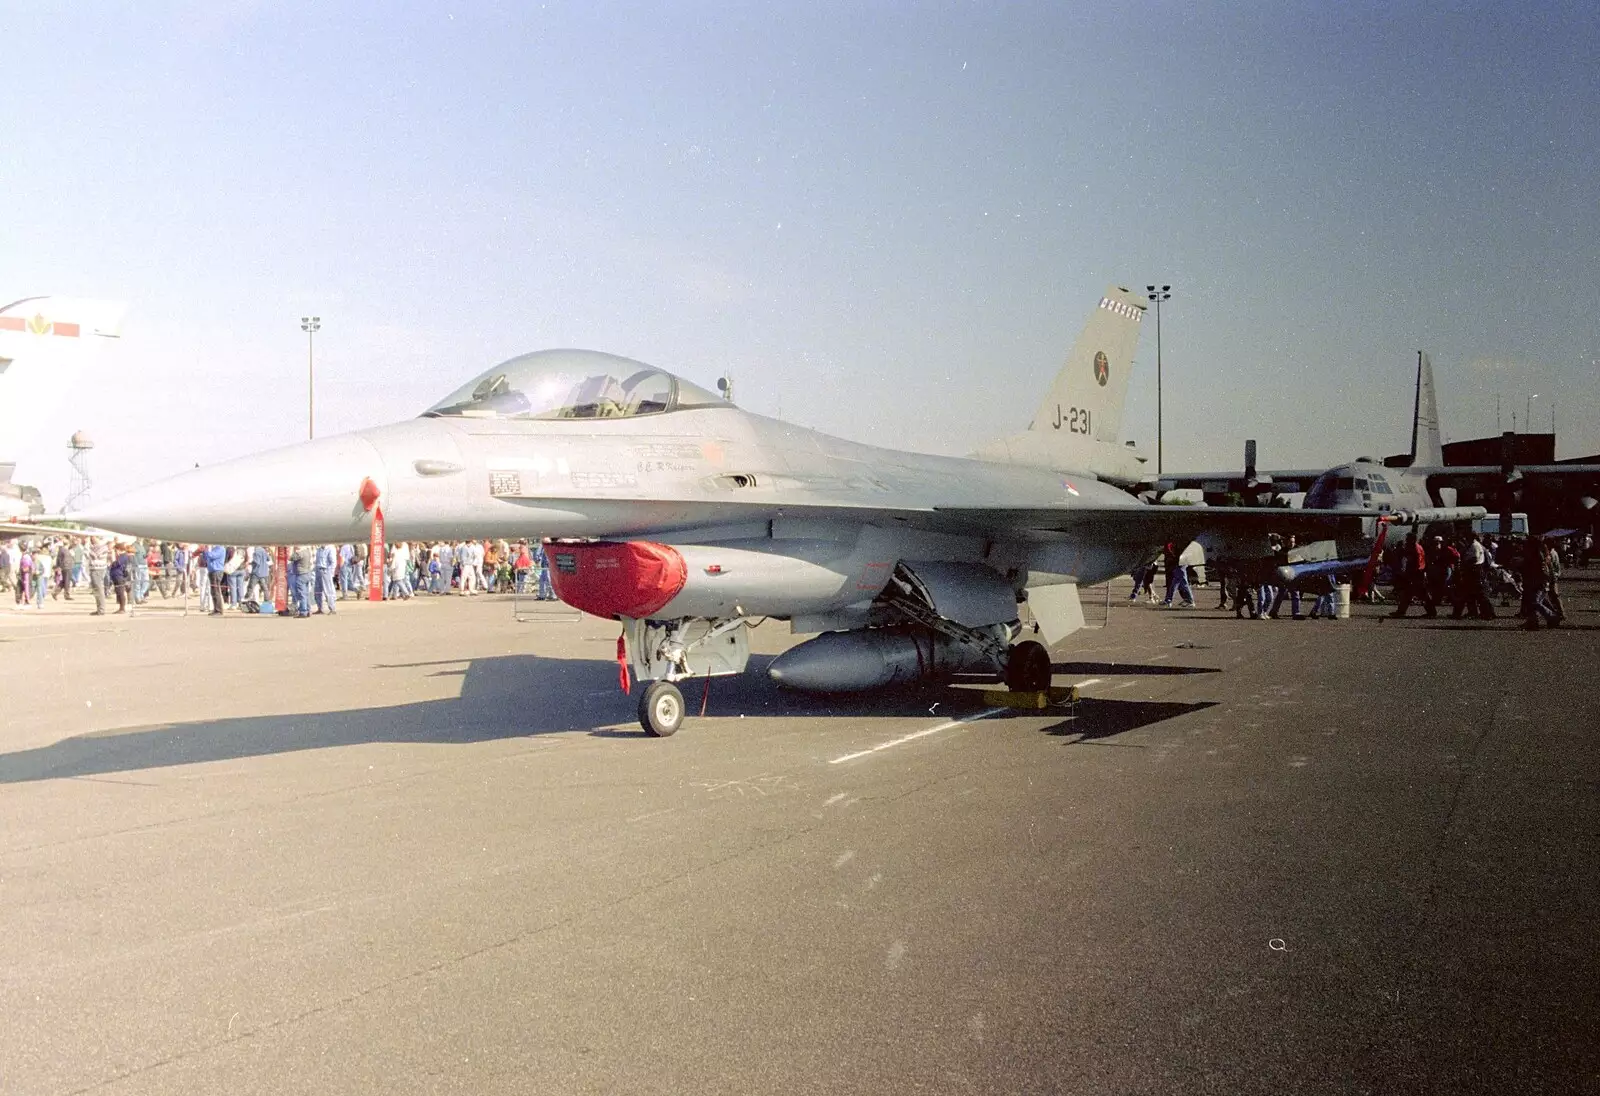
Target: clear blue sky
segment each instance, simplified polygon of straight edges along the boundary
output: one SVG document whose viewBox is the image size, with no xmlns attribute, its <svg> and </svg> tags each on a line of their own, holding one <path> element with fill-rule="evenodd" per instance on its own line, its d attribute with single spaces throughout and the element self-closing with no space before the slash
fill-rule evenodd
<svg viewBox="0 0 1600 1096">
<path fill-rule="evenodd" d="M 1237 467 L 1244 437 L 1260 438 L 1263 466 L 1315 466 L 1406 447 L 1414 351 L 1433 352 L 1447 438 L 1493 432 L 1496 393 L 1510 418 L 1534 392 L 1538 428 L 1555 405 L 1563 457 L 1600 449 L 1600 4 L 775 4 L 366 6 L 207 2 L 114 5 L 3 1 L 5 93 L 0 119 L 0 298 L 48 292 L 129 300 L 125 339 L 25 453 L 17 475 L 59 505 L 66 485 L 65 438 L 79 426 L 96 436 L 96 498 L 170 473 L 305 436 L 305 312 L 324 317 L 317 345 L 318 435 L 409 417 L 493 361 L 538 347 L 579 345 L 637 357 L 706 383 L 731 370 L 742 405 L 860 440 L 956 454 L 1025 424 L 1090 307 L 1106 283 L 1175 285 L 1164 315 L 1165 449 L 1168 468 Z M 1154 329 L 1145 327 L 1125 434 L 1155 452 Z"/>
</svg>

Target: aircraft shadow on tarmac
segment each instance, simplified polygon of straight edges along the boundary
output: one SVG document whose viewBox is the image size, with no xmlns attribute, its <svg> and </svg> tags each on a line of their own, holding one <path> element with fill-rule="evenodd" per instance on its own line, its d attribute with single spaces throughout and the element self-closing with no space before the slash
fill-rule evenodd
<svg viewBox="0 0 1600 1096">
<path fill-rule="evenodd" d="M 428 677 L 461 677 L 459 696 L 389 706 L 320 712 L 240 717 L 105 730 L 61 740 L 52 745 L 0 755 L 0 784 L 102 775 L 373 743 L 460 745 L 535 736 L 576 733 L 602 737 L 644 737 L 635 723 L 635 701 L 620 691 L 615 662 L 513 655 L 487 658 L 373 666 L 374 671 L 414 670 Z M 704 701 L 706 719 L 749 716 L 783 718 L 959 718 L 985 709 L 982 689 L 957 685 L 843 698 L 809 696 L 778 689 L 765 672 L 768 657 L 753 657 L 745 675 L 682 684 L 691 719 L 699 715 Z M 1079 702 L 1075 716 L 1050 732 L 1099 739 L 1209 705 L 1095 700 Z M 1118 667 L 1116 673 L 1139 673 L 1139 667 Z"/>
<path fill-rule="evenodd" d="M 1192 703 L 1165 701 L 1115 700 L 1096 698 L 1084 698 L 1077 703 L 1068 718 L 1041 729 L 1041 733 L 1058 737 L 1071 738 L 1080 743 L 1102 739 L 1213 707 L 1218 702 L 1204 701 Z"/>
</svg>

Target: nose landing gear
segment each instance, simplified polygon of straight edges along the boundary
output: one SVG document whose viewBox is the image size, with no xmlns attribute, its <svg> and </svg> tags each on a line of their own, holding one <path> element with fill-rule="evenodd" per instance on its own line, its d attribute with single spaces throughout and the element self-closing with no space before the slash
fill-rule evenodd
<svg viewBox="0 0 1600 1096">
<path fill-rule="evenodd" d="M 681 692 L 674 683 L 663 680 L 658 680 L 650 683 L 641 693 L 638 706 L 639 722 L 649 736 L 656 737 L 668 737 L 674 734 L 682 724 L 685 716 L 685 703 Z"/>
<path fill-rule="evenodd" d="M 688 680 L 707 682 L 712 677 L 733 675 L 744 671 L 748 660 L 748 619 L 741 616 L 726 619 L 684 618 L 653 620 L 622 618 L 624 629 L 618 652 L 619 661 L 625 660 L 632 673 L 623 676 L 625 689 L 629 680 L 645 686 L 638 694 L 638 721 L 649 736 L 662 738 L 672 736 L 684 722 L 687 711 L 681 690 L 674 682 Z"/>
</svg>

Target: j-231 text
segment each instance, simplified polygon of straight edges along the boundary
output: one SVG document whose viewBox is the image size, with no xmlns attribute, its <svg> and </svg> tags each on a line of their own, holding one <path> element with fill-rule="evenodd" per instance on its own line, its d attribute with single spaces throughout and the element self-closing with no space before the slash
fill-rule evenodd
<svg viewBox="0 0 1600 1096">
<path fill-rule="evenodd" d="M 1086 435 L 1091 434 L 1091 413 L 1089 409 L 1072 407 L 1064 410 L 1058 404 L 1054 420 L 1054 428 L 1059 430 L 1064 427 L 1070 432 Z"/>
</svg>

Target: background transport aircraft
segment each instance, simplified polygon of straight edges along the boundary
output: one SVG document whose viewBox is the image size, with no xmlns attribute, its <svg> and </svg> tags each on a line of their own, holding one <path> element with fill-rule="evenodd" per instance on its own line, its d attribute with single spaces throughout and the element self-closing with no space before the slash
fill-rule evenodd
<svg viewBox="0 0 1600 1096">
<path fill-rule="evenodd" d="M 1348 501 L 1354 487 L 1341 481 L 1354 479 L 1355 466 L 1375 467 L 1385 471 L 1392 477 L 1403 471 L 1412 475 L 1403 495 L 1371 486 L 1360 493 L 1374 509 L 1389 510 L 1405 508 L 1418 509 L 1452 505 L 1448 497 L 1438 501 L 1428 491 L 1427 477 L 1485 471 L 1445 467 L 1431 364 L 1428 354 L 1419 351 L 1416 382 L 1411 449 L 1408 458 L 1393 458 L 1388 462 L 1365 456 L 1333 469 L 1286 469 L 1257 471 L 1254 441 L 1246 441 L 1243 475 L 1236 472 L 1182 472 L 1162 474 L 1156 486 L 1161 490 L 1197 490 L 1208 494 L 1237 493 L 1249 500 L 1264 500 L 1266 496 L 1297 492 L 1309 493 L 1314 484 L 1332 479 L 1340 480 L 1339 498 Z"/>
<path fill-rule="evenodd" d="M 1050 684 L 1051 659 L 1043 644 L 1022 637 L 1019 605 L 1025 600 L 1044 640 L 1055 644 L 1084 624 L 1076 588 L 1124 574 L 1164 542 L 1214 527 L 1263 534 L 1267 528 L 1324 536 L 1359 528 L 1363 513 L 1155 507 L 1079 469 L 1117 446 L 1101 425 L 1117 421 L 1143 308 L 1133 293 L 1113 286 L 1102 296 L 1027 433 L 986 448 L 983 459 L 921 455 L 854 443 L 747 412 L 680 377 L 629 359 L 585 350 L 547 350 L 513 358 L 472 379 L 414 420 L 305 443 L 180 474 L 92 508 L 83 520 L 135 534 L 227 543 L 326 542 L 366 538 L 380 510 L 390 539 L 545 536 L 557 596 L 583 611 L 622 622 L 618 662 L 640 682 L 639 720 L 650 735 L 671 735 L 685 716 L 679 681 L 742 672 L 748 660 L 747 625 L 761 617 L 785 619 L 796 633 L 823 633 L 776 658 L 768 672 L 781 684 L 817 693 L 861 691 L 964 672 L 1001 674 L 1013 688 L 1039 690 Z"/>
<path fill-rule="evenodd" d="M 101 340 L 120 338 L 126 303 L 63 297 L 41 296 L 22 299 L 0 308 L 0 521 L 42 514 L 44 503 L 34 488 L 12 483 L 16 460 L 25 445 L 52 421 L 50 416 L 73 389 L 80 370 L 92 347 Z"/>
<path fill-rule="evenodd" d="M 1288 566 L 1277 568 L 1278 579 L 1291 584 L 1316 576 L 1344 574 L 1368 568 L 1386 543 L 1397 543 L 1411 532 L 1423 539 L 1442 527 L 1477 521 L 1487 514 L 1483 506 L 1456 506 L 1457 485 L 1491 478 L 1509 488 L 1525 477 L 1592 476 L 1600 472 L 1600 466 L 1585 464 L 1532 465 L 1446 466 L 1431 361 L 1427 353 L 1418 352 L 1410 457 L 1386 462 L 1365 456 L 1316 474 L 1305 488 L 1305 506 L 1313 509 L 1381 511 L 1389 517 L 1366 522 L 1359 536 L 1303 543 L 1291 552 Z M 1194 487 L 1233 483 L 1248 498 L 1286 486 L 1305 485 L 1309 473 L 1301 469 L 1256 473 L 1253 443 L 1247 443 L 1244 480 L 1230 480 L 1226 474 L 1183 473 L 1162 477 L 1162 483 Z M 1200 538 L 1208 558 L 1260 561 L 1265 546 L 1225 541 L 1213 536 Z M 1501 511 L 1512 512 L 1508 501 Z"/>
<path fill-rule="evenodd" d="M 1379 511 L 1387 515 L 1384 521 L 1373 520 L 1363 523 L 1358 535 L 1300 543 L 1289 553 L 1288 565 L 1277 569 L 1277 579 L 1290 585 L 1317 576 L 1336 576 L 1365 569 L 1390 538 L 1397 544 L 1409 533 L 1426 536 L 1430 525 L 1476 520 L 1484 515 L 1484 508 L 1442 505 L 1429 490 L 1429 475 L 1443 466 L 1442 446 L 1430 360 L 1425 353 L 1419 353 L 1410 462 L 1407 467 L 1390 467 L 1368 456 L 1317 474 L 1305 489 L 1304 505 L 1310 509 Z M 1200 538 L 1208 559 L 1255 565 L 1271 558 L 1265 543 L 1241 544 L 1213 536 Z M 1244 492 L 1259 495 L 1281 486 L 1299 486 L 1308 474 L 1302 470 L 1256 472 L 1254 446 L 1247 442 Z M 1176 478 L 1186 483 L 1215 482 L 1221 477 L 1180 473 Z"/>
</svg>

